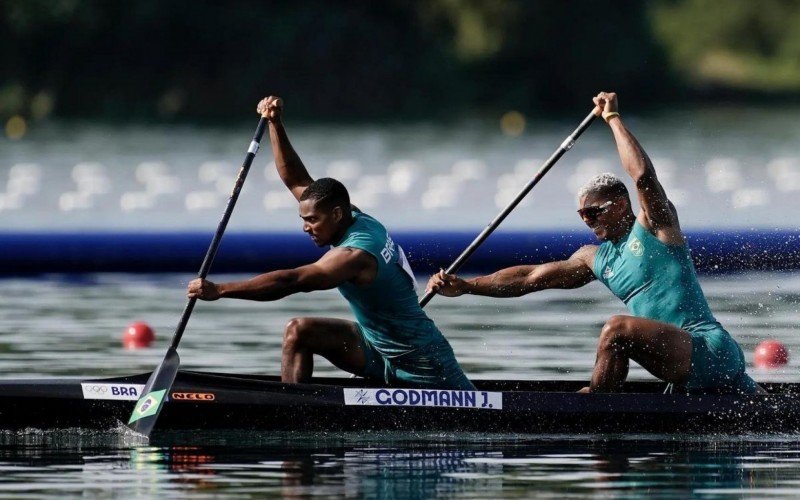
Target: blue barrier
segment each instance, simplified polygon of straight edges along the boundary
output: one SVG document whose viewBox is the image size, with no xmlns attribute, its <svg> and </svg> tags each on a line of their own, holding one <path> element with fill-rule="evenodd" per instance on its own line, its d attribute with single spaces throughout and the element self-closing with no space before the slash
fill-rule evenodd
<svg viewBox="0 0 800 500">
<path fill-rule="evenodd" d="M 66 233 L 17 233 L 0 233 L 0 275 L 25 275 L 50 273 L 123 272 L 137 273 L 176 272 L 196 273 L 211 239 L 211 234 L 199 233 L 114 232 Z M 687 233 L 697 269 L 702 272 L 724 272 L 754 270 L 783 270 L 800 269 L 800 231 L 776 230 L 725 230 L 721 231 L 693 231 Z M 252 273 L 297 266 L 316 260 L 324 250 L 316 247 L 304 233 L 232 233 L 224 235 L 212 272 L 217 273 L 247 272 Z M 538 231 L 534 232 L 499 232 L 492 235 L 464 266 L 463 273 L 483 273 L 522 263 L 537 263 L 566 258 L 582 245 L 595 242 L 592 235 L 584 231 Z M 474 238 L 476 233 L 460 232 L 406 231 L 393 233 L 394 240 L 402 246 L 416 272 L 425 275 L 449 265 Z"/>
</svg>

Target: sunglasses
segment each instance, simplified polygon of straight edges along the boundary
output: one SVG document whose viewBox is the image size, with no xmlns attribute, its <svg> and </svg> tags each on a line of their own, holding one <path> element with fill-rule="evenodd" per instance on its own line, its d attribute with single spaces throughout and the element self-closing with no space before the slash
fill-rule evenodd
<svg viewBox="0 0 800 500">
<path fill-rule="evenodd" d="M 614 203 L 610 200 L 598 206 L 589 206 L 576 210 L 580 217 L 584 218 L 592 219 L 596 219 L 599 215 L 603 213 Z"/>
</svg>

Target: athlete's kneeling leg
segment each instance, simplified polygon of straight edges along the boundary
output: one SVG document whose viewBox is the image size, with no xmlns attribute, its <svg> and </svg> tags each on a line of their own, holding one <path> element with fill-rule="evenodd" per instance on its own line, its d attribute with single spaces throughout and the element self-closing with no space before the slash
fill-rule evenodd
<svg viewBox="0 0 800 500">
<path fill-rule="evenodd" d="M 323 356 L 340 369 L 359 375 L 363 375 L 366 365 L 366 359 L 357 325 L 349 321 L 326 318 L 295 318 L 289 321 L 284 332 L 281 375 L 282 381 L 291 383 L 308 382 L 313 374 L 313 355 L 317 354 Z"/>
<path fill-rule="evenodd" d="M 691 364 L 692 342 L 689 333 L 673 325 L 644 318 L 621 315 L 611 317 L 602 329 L 598 346 L 597 357 L 590 387 L 590 392 L 613 392 L 620 391 L 628 373 L 629 360 L 634 360 L 649 372 L 660 379 L 670 382 L 682 384 L 688 379 Z"/>
</svg>

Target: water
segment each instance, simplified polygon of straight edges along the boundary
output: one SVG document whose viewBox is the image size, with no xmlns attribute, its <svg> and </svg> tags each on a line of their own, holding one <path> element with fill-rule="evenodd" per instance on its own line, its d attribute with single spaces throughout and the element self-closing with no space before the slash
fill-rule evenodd
<svg viewBox="0 0 800 500">
<path fill-rule="evenodd" d="M 407 498 L 446 497 L 472 498 L 509 497 L 637 497 L 796 496 L 799 492 L 800 436 L 651 436 L 633 435 L 556 436 L 432 434 L 165 433 L 147 445 L 121 432 L 49 431 L 31 431 L 0 434 L 0 498 L 38 498 L 56 494 L 160 498 L 240 496 Z M 0 372 L 2 378 L 74 375 L 107 376 L 150 371 L 159 363 L 184 302 L 183 289 L 190 275 L 100 275 L 0 280 L 4 299 L 0 305 Z M 468 375 L 482 378 L 589 379 L 597 335 L 606 317 L 623 311 L 621 304 L 600 286 L 590 285 L 579 290 L 541 292 L 523 298 L 502 300 L 468 296 L 455 299 L 435 298 L 427 308 L 451 341 Z M 198 304 L 179 349 L 185 368 L 247 373 L 278 373 L 281 328 L 292 316 L 309 315 L 351 318 L 347 306 L 335 291 L 296 295 L 275 303 L 224 301 Z M 800 273 L 706 276 L 701 279 L 713 310 L 741 343 L 750 363 L 754 344 L 766 338 L 779 338 L 796 354 L 800 341 L 794 333 L 800 298 Z M 122 330 L 133 320 L 145 320 L 157 331 L 156 346 L 132 351 L 121 348 Z M 750 371 L 757 380 L 798 380 L 798 362 L 794 359 L 780 371 Z M 340 375 L 334 367 L 320 360 L 315 368 L 320 375 Z M 634 364 L 631 379 L 647 379 L 651 376 Z"/>
<path fill-rule="evenodd" d="M 97 497 L 192 498 L 246 497 L 399 498 L 649 498 L 796 496 L 800 459 L 797 437 L 762 438 L 666 440 L 643 436 L 636 439 L 601 436 L 574 438 L 562 436 L 533 440 L 520 436 L 460 436 L 430 435 L 413 437 L 388 435 L 372 436 L 221 435 L 205 439 L 176 435 L 160 446 L 132 446 L 117 442 L 113 435 L 42 435 L 0 436 L 0 498 L 37 498 L 65 494 Z"/>
<path fill-rule="evenodd" d="M 6 377 L 33 377 L 95 374 L 109 376 L 151 371 L 160 361 L 185 301 L 185 286 L 192 276 L 175 274 L 153 275 L 97 274 L 76 276 L 53 276 L 40 279 L 7 279 L 0 281 L 4 298 L 0 308 L 0 374 Z M 426 308 L 450 341 L 465 371 L 472 377 L 507 379 L 587 379 L 593 366 L 597 335 L 608 316 L 625 312 L 624 306 L 597 282 L 577 290 L 551 290 L 513 299 L 495 299 L 472 296 L 453 298 L 436 297 Z M 201 303 L 196 307 L 180 347 L 182 366 L 194 369 L 250 373 L 278 373 L 283 327 L 292 316 L 316 316 L 353 319 L 346 303 L 335 290 L 294 295 L 277 302 L 256 302 L 229 300 Z M 780 340 L 792 350 L 800 346 L 795 330 L 800 298 L 800 274 L 778 273 L 750 273 L 739 275 L 705 275 L 701 281 L 714 313 L 742 345 L 749 362 L 755 345 L 768 337 Z M 124 327 L 137 319 L 145 321 L 156 330 L 159 341 L 152 348 L 131 351 L 123 349 L 120 341 Z M 755 378 L 789 381 L 797 379 L 797 366 L 793 360 L 785 369 L 755 374 Z M 322 359 L 315 368 L 321 376 L 341 373 Z M 646 372 L 633 365 L 630 377 L 647 378 Z M 243 279 L 249 276 L 212 276 L 219 281 Z"/>
</svg>

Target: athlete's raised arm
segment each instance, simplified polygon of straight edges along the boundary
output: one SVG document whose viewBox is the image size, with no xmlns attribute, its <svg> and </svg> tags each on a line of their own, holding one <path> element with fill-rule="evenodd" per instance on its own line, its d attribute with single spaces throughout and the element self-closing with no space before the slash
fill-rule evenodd
<svg viewBox="0 0 800 500">
<path fill-rule="evenodd" d="M 261 100 L 257 107 L 257 112 L 268 119 L 271 145 L 276 166 L 279 175 L 284 183 L 298 201 L 304 190 L 313 180 L 289 140 L 282 122 L 283 106 L 283 100 L 275 96 L 270 96 Z"/>
<path fill-rule="evenodd" d="M 662 241 L 669 244 L 682 244 L 684 239 L 680 229 L 677 213 L 674 206 L 669 200 L 657 176 L 653 164 L 641 145 L 624 123 L 618 111 L 617 95 L 612 92 L 600 92 L 592 101 L 603 110 L 602 114 L 612 131 L 623 167 L 635 183 L 639 202 L 642 210 L 637 216 L 638 222 L 653 233 Z"/>
</svg>

